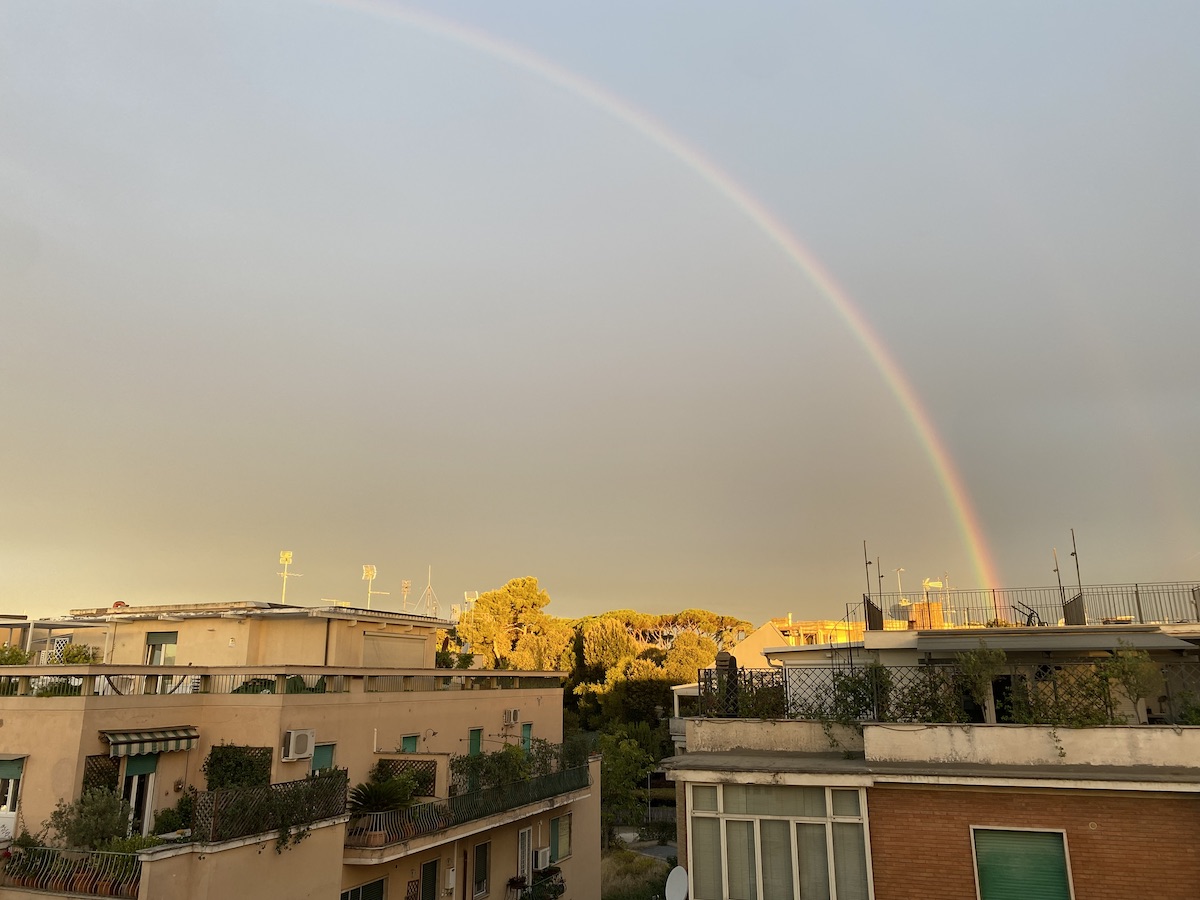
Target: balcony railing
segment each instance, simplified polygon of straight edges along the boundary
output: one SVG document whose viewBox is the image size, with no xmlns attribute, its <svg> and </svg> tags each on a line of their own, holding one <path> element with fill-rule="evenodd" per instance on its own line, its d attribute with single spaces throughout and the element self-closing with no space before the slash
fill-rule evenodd
<svg viewBox="0 0 1200 900">
<path fill-rule="evenodd" d="M 919 629 L 984 627 L 990 623 L 1024 626 L 1049 625 L 1094 625 L 1200 623 L 1200 582 L 1180 582 L 1088 585 L 1035 587 L 1010 589 L 948 590 L 876 594 L 871 599 L 883 612 L 886 628 L 907 628 L 910 621 Z M 849 608 L 848 621 L 865 622 L 862 603 L 855 603 Z"/>
<path fill-rule="evenodd" d="M 561 686 L 562 676 L 556 673 L 521 673 L 474 670 L 467 672 L 433 669 L 365 669 L 322 667 L 279 667 L 122 666 L 107 664 L 54 666 L 0 666 L 0 697 L 134 696 L 165 695 L 181 698 L 191 695 L 239 695 L 243 696 L 343 694 L 353 692 L 385 693 L 531 689 Z"/>
<path fill-rule="evenodd" d="M 701 670 L 699 684 L 701 717 L 792 719 L 843 722 L 920 722 L 927 723 L 984 722 L 985 714 L 969 675 L 958 665 L 885 666 L 874 664 L 855 667 L 794 667 L 775 669 Z M 1098 664 L 1083 661 L 1046 664 L 1005 664 L 989 675 L 991 696 L 997 721 L 1076 726 L 1125 724 L 1129 702 L 1118 685 Z M 1200 663 L 1152 664 L 1162 689 L 1155 687 L 1154 698 L 1163 697 L 1164 721 L 1174 724 L 1200 724 Z"/>
<path fill-rule="evenodd" d="M 498 788 L 463 794 L 416 805 L 403 809 L 361 815 L 352 819 L 348 830 L 346 844 L 351 847 L 372 847 L 385 845 L 440 831 L 589 786 L 589 773 L 586 765 L 532 778 L 525 781 Z"/>
<path fill-rule="evenodd" d="M 44 847 L 14 848 L 6 852 L 11 854 L 4 862 L 2 880 L 3 886 L 84 895 L 129 898 L 137 898 L 141 877 L 141 863 L 137 854 L 68 850 Z"/>
<path fill-rule="evenodd" d="M 309 825 L 319 820 L 341 816 L 346 812 L 347 790 L 347 776 L 344 770 L 335 768 L 304 779 L 251 788 L 235 788 L 197 793 L 195 802 L 191 837 L 193 841 L 216 842 L 269 832 L 286 833 L 287 829 Z"/>
</svg>

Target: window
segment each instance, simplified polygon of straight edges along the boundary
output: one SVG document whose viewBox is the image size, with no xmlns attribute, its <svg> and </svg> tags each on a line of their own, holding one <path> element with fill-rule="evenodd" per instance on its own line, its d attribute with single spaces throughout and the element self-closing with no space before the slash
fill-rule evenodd
<svg viewBox="0 0 1200 900">
<path fill-rule="evenodd" d="M 469 755 L 473 756 L 481 754 L 482 748 L 483 728 L 472 728 L 469 732 Z"/>
<path fill-rule="evenodd" d="M 475 845 L 474 854 L 473 877 L 473 896 L 481 896 L 488 893 L 489 869 L 490 841 Z"/>
<path fill-rule="evenodd" d="M 758 784 L 689 784 L 689 846 L 694 900 L 861 900 L 871 900 L 864 796 L 860 789 Z"/>
<path fill-rule="evenodd" d="M 335 748 L 337 744 L 329 743 L 315 745 L 311 762 L 311 771 L 314 773 L 334 768 Z"/>
<path fill-rule="evenodd" d="M 1066 849 L 1066 841 L 1064 832 L 972 828 L 977 881 L 980 900 L 1071 900 L 1072 893 Z"/>
<path fill-rule="evenodd" d="M 524 723 L 521 727 L 521 746 L 524 751 L 529 752 L 532 747 L 532 723 Z"/>
<path fill-rule="evenodd" d="M 550 854 L 551 862 L 556 862 L 571 856 L 571 813 L 550 820 Z"/>
<path fill-rule="evenodd" d="M 167 666 L 175 664 L 178 632 L 149 632 L 147 636 L 146 664 Z"/>
<path fill-rule="evenodd" d="M 129 801 L 131 809 L 129 835 L 143 835 L 149 833 L 152 820 L 148 814 L 148 807 L 153 797 L 153 781 L 159 754 L 151 753 L 126 756 L 122 796 Z"/>
<path fill-rule="evenodd" d="M 421 869 L 420 892 L 419 900 L 438 900 L 438 860 L 433 860 L 422 864 Z"/>
<path fill-rule="evenodd" d="M 417 752 L 418 746 L 418 735 L 406 735 L 402 737 L 401 746 L 401 751 L 405 753 L 413 753 Z"/>
<path fill-rule="evenodd" d="M 339 900 L 386 900 L 386 879 L 381 879 L 341 892 Z"/>
</svg>

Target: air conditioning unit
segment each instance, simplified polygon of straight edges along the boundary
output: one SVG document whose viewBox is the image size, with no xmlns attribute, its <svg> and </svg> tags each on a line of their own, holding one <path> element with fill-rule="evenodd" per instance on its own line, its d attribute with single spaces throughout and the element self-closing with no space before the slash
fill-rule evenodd
<svg viewBox="0 0 1200 900">
<path fill-rule="evenodd" d="M 519 708 L 508 708 L 503 711 L 503 724 L 507 726 L 510 725 L 517 725 L 520 721 L 520 716 L 521 712 Z"/>
<path fill-rule="evenodd" d="M 312 758 L 315 740 L 315 729 L 299 729 L 285 731 L 281 757 L 283 761 L 293 761 Z"/>
<path fill-rule="evenodd" d="M 551 864 L 551 852 L 549 847 L 539 848 L 534 850 L 534 870 L 542 870 L 548 868 Z"/>
</svg>

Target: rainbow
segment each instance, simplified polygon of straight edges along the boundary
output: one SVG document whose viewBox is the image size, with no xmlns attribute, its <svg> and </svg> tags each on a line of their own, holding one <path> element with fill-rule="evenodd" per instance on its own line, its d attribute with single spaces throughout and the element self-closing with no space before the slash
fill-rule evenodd
<svg viewBox="0 0 1200 900">
<path fill-rule="evenodd" d="M 644 136 L 666 153 L 680 161 L 734 205 L 798 267 L 844 321 L 872 361 L 904 411 L 937 476 L 947 502 L 957 522 L 980 586 L 989 588 L 1000 582 L 978 517 L 961 478 L 930 417 L 902 371 L 852 299 L 814 255 L 789 230 L 761 201 L 703 154 L 642 111 L 594 83 L 523 48 L 454 21 L 379 0 L 321 0 L 330 5 L 392 20 L 471 48 L 545 81 L 598 109 Z"/>
</svg>

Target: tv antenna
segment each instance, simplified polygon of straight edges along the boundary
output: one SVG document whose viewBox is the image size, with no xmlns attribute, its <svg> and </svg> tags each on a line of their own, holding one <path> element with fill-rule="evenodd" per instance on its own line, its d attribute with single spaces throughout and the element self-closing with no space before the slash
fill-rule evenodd
<svg viewBox="0 0 1200 900">
<path fill-rule="evenodd" d="M 377 573 L 376 566 L 363 564 L 363 571 L 362 580 L 368 581 L 367 604 L 367 610 L 371 609 L 372 596 L 387 596 L 390 592 L 379 592 L 373 591 L 373 583 Z"/>
<path fill-rule="evenodd" d="M 428 571 L 428 577 L 427 586 L 418 602 L 418 607 L 423 604 L 426 606 L 426 614 L 435 617 L 439 614 L 440 608 L 438 598 L 432 587 L 431 578 L 432 568 L 430 564 Z"/>
<path fill-rule="evenodd" d="M 405 578 L 402 582 L 401 592 L 402 594 L 402 610 L 407 612 L 407 599 L 411 589 L 411 580 Z"/>
<path fill-rule="evenodd" d="M 302 573 L 293 573 L 288 571 L 288 568 L 293 561 L 293 552 L 289 550 L 282 550 L 280 553 L 279 563 L 283 566 L 283 571 L 278 573 L 283 581 L 281 603 L 286 603 L 286 593 L 287 579 L 290 577 L 303 577 Z"/>
</svg>

